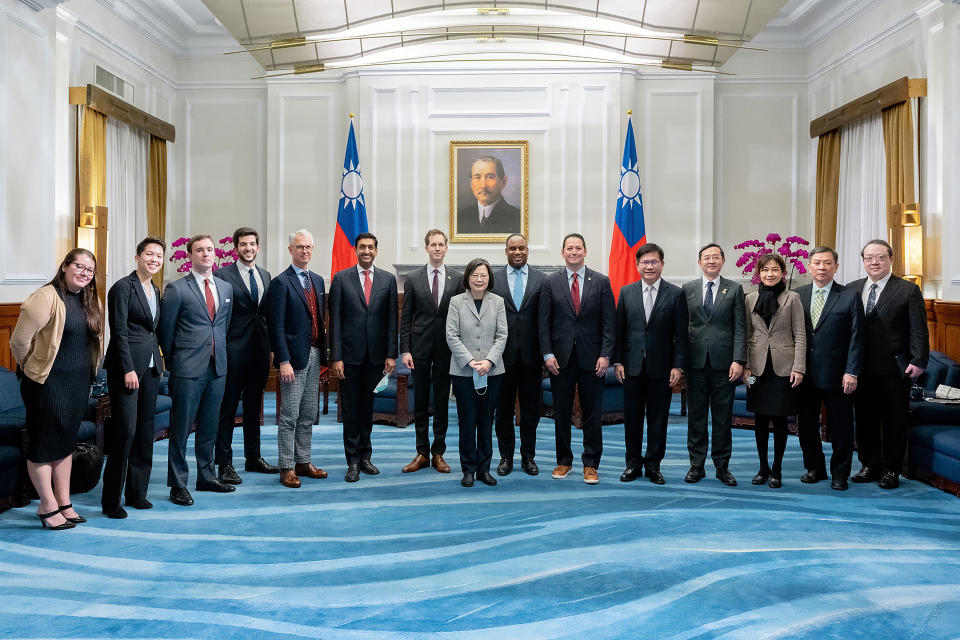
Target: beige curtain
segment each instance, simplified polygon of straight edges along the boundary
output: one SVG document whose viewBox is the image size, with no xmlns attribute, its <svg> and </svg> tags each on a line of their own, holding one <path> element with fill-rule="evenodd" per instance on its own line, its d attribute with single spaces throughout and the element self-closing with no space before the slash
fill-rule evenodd
<svg viewBox="0 0 960 640">
<path fill-rule="evenodd" d="M 909 99 L 885 109 L 881 112 L 886 163 L 886 196 L 889 236 L 890 243 L 895 248 L 893 267 L 894 274 L 901 277 L 904 273 L 903 232 L 902 222 L 893 207 L 900 204 L 911 204 L 916 202 L 914 184 L 914 159 L 912 111 Z"/>
<path fill-rule="evenodd" d="M 836 237 L 841 149 L 841 129 L 836 129 L 819 136 L 818 146 L 815 205 L 815 245 L 835 247 Z"/>
<path fill-rule="evenodd" d="M 149 172 L 147 180 L 147 207 L 148 235 L 164 238 L 165 234 L 167 187 L 167 149 L 165 140 L 151 135 L 150 139 L 149 160 Z M 154 281 L 157 286 L 162 288 L 163 276 L 163 268 L 154 277 Z"/>
<path fill-rule="evenodd" d="M 88 108 L 81 107 L 80 111 L 82 119 L 78 160 L 78 192 L 77 205 L 78 219 L 75 224 L 79 224 L 79 216 L 86 206 L 106 206 L 106 130 L 107 116 Z"/>
</svg>

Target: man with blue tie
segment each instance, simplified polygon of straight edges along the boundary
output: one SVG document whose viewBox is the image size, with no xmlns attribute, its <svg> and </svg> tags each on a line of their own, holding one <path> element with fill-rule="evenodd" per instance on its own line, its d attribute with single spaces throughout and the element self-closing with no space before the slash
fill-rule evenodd
<svg viewBox="0 0 960 640">
<path fill-rule="evenodd" d="M 273 280 L 266 303 L 269 339 L 277 367 L 282 403 L 278 410 L 278 460 L 281 484 L 290 488 L 301 487 L 300 475 L 322 480 L 328 474 L 311 463 L 312 428 L 319 418 L 319 380 L 321 367 L 326 363 L 324 323 L 325 289 L 322 277 L 308 269 L 314 248 L 314 238 L 308 230 L 302 229 L 289 234 L 288 249 L 292 259 L 292 265 Z"/>
<path fill-rule="evenodd" d="M 189 507 L 194 501 L 186 487 L 188 472 L 186 446 L 191 424 L 196 423 L 195 454 L 197 465 L 196 489 L 200 491 L 233 492 L 235 487 L 218 481 L 214 466 L 214 453 L 220 407 L 224 391 L 227 363 L 226 335 L 231 316 L 233 291 L 229 283 L 214 279 L 212 269 L 215 259 L 215 248 L 210 235 L 200 234 L 192 237 L 186 245 L 192 264 L 191 271 L 182 278 L 168 284 L 161 299 L 161 310 L 157 333 L 170 375 L 172 407 L 168 454 L 168 481 L 171 503 Z"/>
</svg>

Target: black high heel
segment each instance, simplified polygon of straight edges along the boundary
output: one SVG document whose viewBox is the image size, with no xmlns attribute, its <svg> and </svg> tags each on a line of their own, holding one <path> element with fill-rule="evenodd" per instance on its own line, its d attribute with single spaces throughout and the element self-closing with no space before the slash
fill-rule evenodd
<svg viewBox="0 0 960 640">
<path fill-rule="evenodd" d="M 67 521 L 76 524 L 87 522 L 86 518 L 78 514 L 76 517 L 68 517 L 64 515 Z M 72 509 L 73 507 L 72 503 L 65 505 L 59 506 L 60 513 L 61 512 L 68 509 Z"/>
<path fill-rule="evenodd" d="M 54 530 L 63 530 L 73 528 L 77 525 L 69 520 L 59 525 L 53 526 L 47 524 L 46 520 L 60 513 L 59 508 L 58 510 L 44 514 L 37 513 L 38 518 L 41 520 L 42 528 Z"/>
</svg>

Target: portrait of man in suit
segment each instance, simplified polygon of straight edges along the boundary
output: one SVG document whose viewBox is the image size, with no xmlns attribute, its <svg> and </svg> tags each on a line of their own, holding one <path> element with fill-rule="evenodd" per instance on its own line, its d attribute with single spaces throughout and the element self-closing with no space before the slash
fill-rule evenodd
<svg viewBox="0 0 960 640">
<path fill-rule="evenodd" d="M 504 241 L 509 234 L 526 233 L 525 215 L 526 207 L 526 142 L 521 143 L 482 143 L 487 146 L 451 143 L 451 229 L 453 241 Z"/>
</svg>

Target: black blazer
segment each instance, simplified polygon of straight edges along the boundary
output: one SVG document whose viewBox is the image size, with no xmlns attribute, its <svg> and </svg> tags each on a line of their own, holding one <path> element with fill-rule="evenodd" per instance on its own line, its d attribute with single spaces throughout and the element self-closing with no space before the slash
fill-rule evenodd
<svg viewBox="0 0 960 640">
<path fill-rule="evenodd" d="M 490 215 L 482 225 L 480 224 L 478 203 L 475 199 L 460 207 L 458 211 L 457 228 L 457 233 L 480 234 L 492 234 L 513 233 L 522 231 L 521 211 L 502 198 L 494 207 Z"/>
<path fill-rule="evenodd" d="M 255 305 L 236 263 L 222 267 L 214 272 L 214 276 L 231 284 L 234 292 L 233 311 L 227 333 L 227 345 L 228 361 L 232 363 L 262 363 L 268 361 L 270 349 L 266 320 L 266 306 L 265 302 L 271 279 L 270 272 L 256 265 L 256 268 L 263 283 L 263 291 L 259 292 L 259 303 Z"/>
<path fill-rule="evenodd" d="M 541 289 L 546 278 L 539 270 L 529 266 L 521 306 L 519 310 L 515 306 L 509 287 L 507 274 L 513 268 L 508 266 L 495 271 L 493 292 L 502 297 L 504 301 L 508 327 L 507 343 L 502 356 L 505 366 L 510 367 L 519 359 L 526 366 L 541 366 L 543 361 L 539 349 L 538 329 L 540 297 Z"/>
<path fill-rule="evenodd" d="M 542 354 L 554 354 L 560 368 L 568 366 L 575 345 L 581 369 L 594 369 L 599 356 L 613 358 L 615 347 L 615 305 L 609 277 L 586 267 L 581 288 L 581 300 L 578 314 L 574 313 L 573 302 L 567 279 L 567 270 L 565 268 L 548 276 L 541 290 L 539 317 L 539 329 L 540 349 Z"/>
<path fill-rule="evenodd" d="M 311 316 L 305 292 L 300 279 L 291 265 L 283 272 L 272 280 L 265 303 L 267 307 L 267 323 L 270 345 L 274 355 L 275 366 L 279 367 L 280 363 L 288 361 L 295 370 L 303 369 L 308 365 L 311 342 Z M 322 276 L 308 270 L 317 299 L 317 308 L 321 364 L 326 364 L 325 332 L 324 325 L 325 297 L 325 286 Z"/>
<path fill-rule="evenodd" d="M 918 285 L 892 275 L 879 296 L 872 312 L 865 315 L 863 372 L 875 375 L 903 375 L 908 363 L 926 369 L 929 356 L 929 336 L 923 297 Z M 847 284 L 855 293 L 862 306 L 862 293 L 868 278 L 863 278 Z"/>
<path fill-rule="evenodd" d="M 624 366 L 627 376 L 641 376 L 645 360 L 647 377 L 668 378 L 672 368 L 684 369 L 688 346 L 688 313 L 686 299 L 680 287 L 661 279 L 655 302 L 649 321 L 646 320 L 643 302 L 643 280 L 622 287 L 616 309 L 617 325 L 616 351 L 614 361 Z"/>
<path fill-rule="evenodd" d="M 414 359 L 436 361 L 448 360 L 452 355 L 446 341 L 446 318 L 450 299 L 464 290 L 462 286 L 462 273 L 446 266 L 446 279 L 438 307 L 434 305 L 431 290 L 432 281 L 427 277 L 427 265 L 410 273 L 406 278 L 400 324 L 399 347 L 400 353 L 410 353 Z"/>
<path fill-rule="evenodd" d="M 804 285 L 795 290 L 800 297 L 804 313 L 807 338 L 807 356 L 805 381 L 820 389 L 841 389 L 843 374 L 860 375 L 863 352 L 863 308 L 857 292 L 834 281 L 825 302 L 816 327 L 812 326 L 811 311 L 813 284 Z"/>
<path fill-rule="evenodd" d="M 357 267 L 353 266 L 336 273 L 333 278 L 329 295 L 330 317 L 330 348 L 332 361 L 341 360 L 348 365 L 357 365 L 368 362 L 382 367 L 385 358 L 397 358 L 397 285 L 395 276 L 386 270 L 374 267 L 369 307 L 366 302 Z"/>
<path fill-rule="evenodd" d="M 689 320 L 689 338 L 688 365 L 693 368 L 704 368 L 709 354 L 712 369 L 728 368 L 732 362 L 746 363 L 747 357 L 745 334 L 746 313 L 745 308 L 745 297 L 742 286 L 738 283 L 720 276 L 717 280 L 717 289 L 714 293 L 714 303 L 713 312 L 709 316 L 705 313 L 703 305 L 703 282 L 702 277 L 683 284 L 683 291 L 687 301 Z"/>
<path fill-rule="evenodd" d="M 107 297 L 108 318 L 110 330 L 110 339 L 105 358 L 104 366 L 111 375 L 120 376 L 132 371 L 141 377 L 147 370 L 152 356 L 157 372 L 163 373 L 163 361 L 156 332 L 160 315 L 160 290 L 151 282 L 157 307 L 157 316 L 153 317 L 136 271 L 129 275 L 118 280 L 110 288 Z"/>
</svg>

